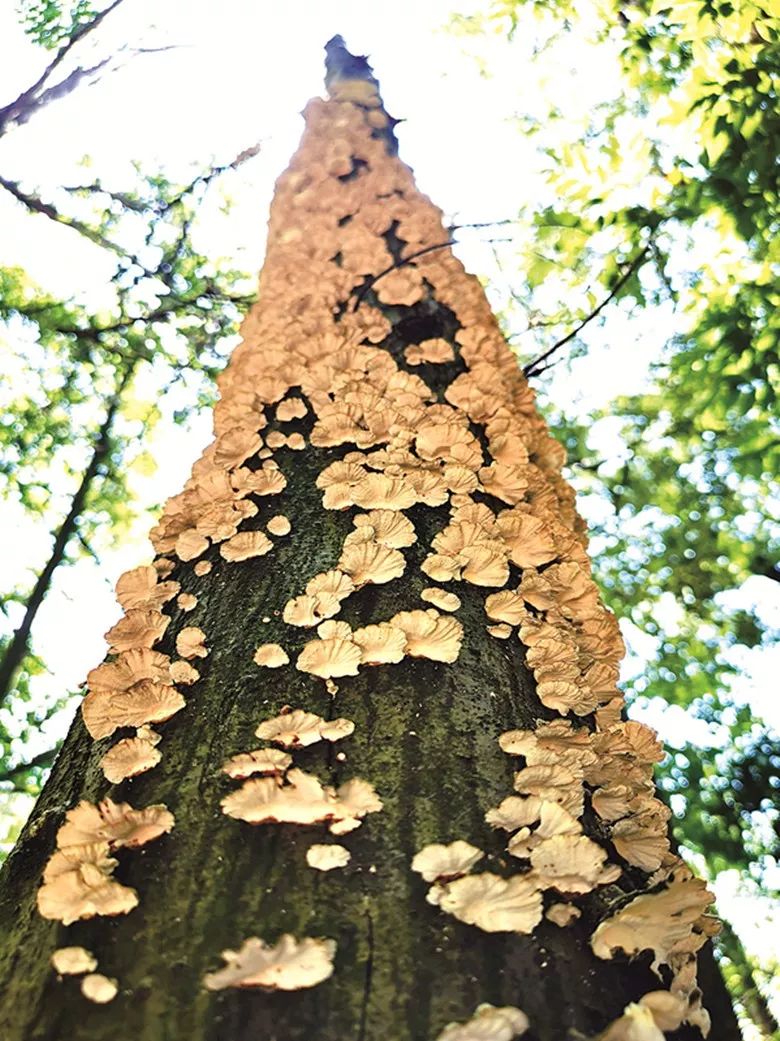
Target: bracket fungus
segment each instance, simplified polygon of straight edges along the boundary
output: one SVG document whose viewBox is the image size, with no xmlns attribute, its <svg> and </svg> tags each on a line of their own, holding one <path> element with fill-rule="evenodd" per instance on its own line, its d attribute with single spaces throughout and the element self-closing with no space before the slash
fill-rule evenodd
<svg viewBox="0 0 780 1041">
<path fill-rule="evenodd" d="M 97 960 L 91 952 L 81 946 L 71 946 L 57 949 L 51 955 L 51 963 L 58 975 L 79 975 L 92 972 L 96 969 L 98 964 Z"/>
<path fill-rule="evenodd" d="M 360 665 L 370 665 L 393 664 L 402 661 L 405 655 L 407 642 L 406 632 L 388 623 L 378 623 L 356 630 L 352 634 L 353 642 L 359 646 L 361 655 Z"/>
<path fill-rule="evenodd" d="M 161 754 L 156 747 L 162 737 L 147 725 L 138 729 L 135 737 L 120 740 L 100 760 L 101 768 L 107 780 L 114 784 L 148 771 L 160 762 Z"/>
<path fill-rule="evenodd" d="M 273 544 L 263 532 L 257 531 L 237 533 L 220 545 L 220 554 L 227 562 L 236 562 L 266 555 L 273 549 Z"/>
<path fill-rule="evenodd" d="M 432 604 L 440 610 L 451 612 L 458 610 L 461 605 L 461 600 L 455 593 L 435 587 L 426 587 L 420 592 L 421 599 Z"/>
<path fill-rule="evenodd" d="M 257 937 L 247 938 L 238 951 L 226 950 L 222 952 L 226 967 L 204 977 L 204 984 L 208 990 L 221 990 L 229 987 L 292 991 L 312 987 L 326 980 L 332 975 L 336 944 L 334 940 L 307 938 L 299 941 L 289 934 L 283 934 L 273 947 Z"/>
<path fill-rule="evenodd" d="M 324 786 L 316 777 L 297 768 L 291 768 L 282 781 L 270 777 L 252 778 L 244 782 L 241 788 L 225 797 L 221 803 L 225 815 L 253 824 L 282 823 L 308 825 L 320 822 L 329 822 L 331 833 L 342 834 L 359 826 L 364 815 L 382 810 L 382 803 L 369 783 L 356 778 L 346 782 L 336 790 L 329 786 Z"/>
<path fill-rule="evenodd" d="M 529 1026 L 528 1017 L 520 1009 L 510 1006 L 496 1007 L 486 1003 L 478 1006 L 472 1018 L 463 1023 L 451 1023 L 437 1036 L 436 1041 L 509 1041 L 524 1034 Z"/>
<path fill-rule="evenodd" d="M 389 620 L 390 625 L 403 631 L 406 636 L 406 654 L 415 657 L 422 657 L 437 661 L 448 663 L 456 661 L 459 655 L 463 634 L 463 628 L 460 622 L 450 616 L 442 616 L 436 609 L 401 611 Z"/>
<path fill-rule="evenodd" d="M 180 630 L 176 638 L 176 649 L 182 658 L 187 659 L 198 657 L 208 657 L 209 651 L 205 645 L 206 635 L 199 627 L 189 626 Z"/>
<path fill-rule="evenodd" d="M 119 847 L 139 847 L 170 831 L 174 824 L 173 816 L 162 804 L 136 810 L 127 803 L 118 804 L 106 798 L 100 804 L 94 805 L 83 800 L 66 814 L 66 820 L 57 833 L 57 848 L 44 869 L 43 884 L 37 894 L 38 911 L 43 917 L 60 920 L 66 925 L 80 919 L 103 915 L 126 914 L 137 905 L 138 899 L 134 890 L 117 882 L 111 877 L 117 861 L 108 854 Z"/>
<path fill-rule="evenodd" d="M 582 912 L 579 908 L 572 904 L 559 902 L 551 905 L 545 913 L 544 917 L 558 926 L 562 928 L 567 926 L 580 917 Z"/>
<path fill-rule="evenodd" d="M 244 753 L 240 753 L 230 758 L 223 764 L 222 771 L 232 778 L 237 779 L 243 779 L 255 774 L 272 775 L 282 775 L 293 762 L 292 756 L 277 749 L 259 749 Z"/>
<path fill-rule="evenodd" d="M 109 978 L 102 974 L 92 973 L 83 977 L 81 984 L 81 991 L 86 998 L 96 1004 L 107 1004 L 115 998 L 118 992 L 118 986 L 116 980 Z"/>
<path fill-rule="evenodd" d="M 127 650 L 142 648 L 152 648 L 156 642 L 162 638 L 171 619 L 157 610 L 136 608 L 128 610 L 124 616 L 104 635 L 112 653 L 117 653 Z"/>
<path fill-rule="evenodd" d="M 199 672 L 188 662 L 182 660 L 178 660 L 171 663 L 169 667 L 169 674 L 173 683 L 188 686 L 194 684 L 200 677 Z"/>
<path fill-rule="evenodd" d="M 306 644 L 296 662 L 296 669 L 326 679 L 357 675 L 362 656 L 361 648 L 351 640 L 336 637 L 328 639 L 317 639 Z"/>
<path fill-rule="evenodd" d="M 351 859 L 351 853 L 344 847 L 337 844 L 314 844 L 306 850 L 306 860 L 308 865 L 317 870 L 325 872 L 345 867 Z"/>
<path fill-rule="evenodd" d="M 278 537 L 283 537 L 289 534 L 292 529 L 291 523 L 287 517 L 280 514 L 272 517 L 266 524 L 267 531 L 271 534 Z"/>
<path fill-rule="evenodd" d="M 256 736 L 288 748 L 302 748 L 322 740 L 337 741 L 349 736 L 354 732 L 354 723 L 350 720 L 342 718 L 328 721 L 317 715 L 300 709 L 293 710 L 286 706 L 280 714 L 259 724 L 255 732 Z"/>
<path fill-rule="evenodd" d="M 176 540 L 174 550 L 179 560 L 186 562 L 190 561 L 202 555 L 210 547 L 210 542 L 208 538 L 194 529 L 188 529 L 180 534 Z"/>
<path fill-rule="evenodd" d="M 423 363 L 436 364 L 442 364 L 456 360 L 450 342 L 440 338 L 423 341 L 418 344 L 407 346 L 404 351 L 404 357 L 407 363 L 412 366 L 417 366 Z"/>
<path fill-rule="evenodd" d="M 41 917 L 60 921 L 65 925 L 98 915 L 116 915 L 129 913 L 139 902 L 134 890 L 115 881 L 111 876 L 118 862 L 109 855 L 109 846 L 106 841 L 55 851 L 44 869 L 43 882 L 37 894 L 37 906 Z"/>
<path fill-rule="evenodd" d="M 365 513 L 359 513 L 352 519 L 357 533 L 365 532 L 369 538 L 380 545 L 394 549 L 399 549 L 411 546 L 416 542 L 417 538 L 413 524 L 404 514 L 399 512 L 379 509 L 375 509 Z"/>
<path fill-rule="evenodd" d="M 126 611 L 133 609 L 149 609 L 159 611 L 162 606 L 176 595 L 180 589 L 179 583 L 174 581 L 158 582 L 158 574 L 154 566 L 141 566 L 124 573 L 117 582 L 116 589 L 117 600 Z"/>
<path fill-rule="evenodd" d="M 96 740 L 111 736 L 119 727 L 140 727 L 146 724 L 165 722 L 184 707 L 185 701 L 182 695 L 172 686 L 146 681 L 142 681 L 126 691 L 115 692 L 97 691 L 88 693 L 81 705 L 83 721 L 92 738 Z"/>
<path fill-rule="evenodd" d="M 543 840 L 530 854 L 531 865 L 538 877 L 540 885 L 546 888 L 551 887 L 565 893 L 585 893 L 600 885 L 614 881 L 621 873 L 621 869 L 614 865 L 604 868 L 608 853 L 586 835 L 561 834 Z"/>
<path fill-rule="evenodd" d="M 595 1041 L 665 1041 L 667 1033 L 678 1029 L 686 1019 L 688 1012 L 687 1003 L 677 995 L 662 991 L 654 991 L 643 996 L 638 1002 L 629 1004 L 621 1016 L 600 1033 Z"/>
<path fill-rule="evenodd" d="M 283 666 L 289 663 L 290 659 L 285 650 L 278 644 L 271 643 L 258 646 L 253 657 L 253 661 L 260 666 L 275 669 Z"/>
<path fill-rule="evenodd" d="M 411 863 L 412 870 L 422 875 L 424 881 L 446 883 L 467 874 L 474 865 L 484 857 L 484 852 L 462 840 L 457 840 L 449 845 L 433 844 L 426 846 L 416 854 Z"/>
<path fill-rule="evenodd" d="M 152 805 L 142 809 L 134 809 L 129 803 L 115 803 L 107 797 L 96 805 L 83 800 L 77 806 L 66 813 L 66 820 L 57 832 L 57 844 L 60 849 L 92 843 L 107 842 L 110 849 L 141 846 L 158 838 L 172 829 L 174 825 L 174 817 L 163 804 Z"/>
<path fill-rule="evenodd" d="M 531 875 L 515 875 L 506 880 L 490 872 L 458 878 L 444 885 L 435 885 L 428 895 L 428 901 L 465 923 L 474 925 L 486 932 L 513 932 L 530 934 L 542 918 L 542 895 L 536 878 Z"/>
<path fill-rule="evenodd" d="M 493 828 L 508 831 L 516 831 L 521 828 L 526 828 L 530 825 L 534 824 L 540 819 L 542 800 L 537 796 L 513 796 L 506 797 L 497 807 L 489 809 L 485 815 L 486 822 Z"/>
<path fill-rule="evenodd" d="M 163 683 L 170 682 L 168 671 L 168 656 L 144 647 L 121 651 L 113 661 L 102 664 L 89 672 L 87 678 L 88 686 L 92 692 L 112 693 L 131 689 L 134 685 L 144 681 Z"/>
<path fill-rule="evenodd" d="M 399 550 L 371 541 L 351 544 L 344 549 L 338 563 L 338 568 L 350 577 L 356 589 L 368 584 L 384 584 L 401 576 L 405 569 L 405 559 Z"/>
<path fill-rule="evenodd" d="M 284 623 L 300 627 L 314 627 L 322 621 L 335 615 L 340 611 L 342 601 L 355 591 L 355 587 L 350 577 L 340 570 L 333 570 L 316 575 L 307 583 L 304 594 L 293 598 L 286 603 L 283 612 Z"/>
<path fill-rule="evenodd" d="M 291 397 L 279 402 L 276 408 L 276 417 L 279 422 L 286 422 L 303 418 L 307 415 L 308 409 L 304 401 L 301 398 Z"/>
<path fill-rule="evenodd" d="M 686 868 L 681 868 L 671 876 L 668 884 L 663 889 L 636 897 L 614 914 L 600 923 L 591 937 L 591 947 L 598 958 L 610 959 L 618 949 L 631 956 L 648 949 L 654 952 L 652 967 L 658 974 L 661 965 L 670 964 L 674 954 L 695 951 L 705 943 L 709 932 L 708 925 L 715 920 L 705 918 L 705 911 L 713 900 L 704 880 L 693 877 Z"/>
</svg>

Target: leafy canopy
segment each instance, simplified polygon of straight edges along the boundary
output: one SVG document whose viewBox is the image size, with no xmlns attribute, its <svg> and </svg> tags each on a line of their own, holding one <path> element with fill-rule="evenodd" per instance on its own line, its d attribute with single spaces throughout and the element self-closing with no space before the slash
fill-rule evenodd
<svg viewBox="0 0 780 1041">
<path fill-rule="evenodd" d="M 733 866 L 761 879 L 778 858 L 778 814 L 770 799 L 778 787 L 778 737 L 750 711 L 736 681 L 751 648 L 767 647 L 777 637 L 747 591 L 777 594 L 780 509 L 774 477 L 780 462 L 778 320 L 780 244 L 776 144 L 780 137 L 780 10 L 775 2 L 688 0 L 508 0 L 497 0 L 482 15 L 454 17 L 452 29 L 477 42 L 487 33 L 520 50 L 532 39 L 532 77 L 565 80 L 573 52 L 607 71 L 600 102 L 573 118 L 566 103 L 552 102 L 543 113 L 529 100 L 517 120 L 546 161 L 547 193 L 520 215 L 534 227 L 513 262 L 517 270 L 503 316 L 511 336 L 527 320 L 521 344 L 533 359 L 527 366 L 567 442 L 573 477 L 592 525 L 596 574 L 613 609 L 629 622 L 628 634 L 650 661 L 629 683 L 629 694 L 685 708 L 709 737 L 703 742 L 682 739 L 667 765 L 663 782 L 678 816 L 678 839 L 705 857 L 712 872 Z M 565 357 L 583 372 L 608 300 L 610 309 L 634 320 L 617 326 L 621 335 L 648 322 L 666 323 L 669 332 L 641 389 L 576 414 L 539 377 Z"/>
</svg>

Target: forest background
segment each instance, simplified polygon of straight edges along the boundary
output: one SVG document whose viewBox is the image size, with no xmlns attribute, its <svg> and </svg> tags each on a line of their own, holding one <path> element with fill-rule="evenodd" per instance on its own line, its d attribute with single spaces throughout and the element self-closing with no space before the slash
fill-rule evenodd
<svg viewBox="0 0 780 1041">
<path fill-rule="evenodd" d="M 481 278 L 554 432 L 568 447 L 569 471 L 590 529 L 596 580 L 619 617 L 629 650 L 623 677 L 633 714 L 658 728 L 669 752 L 659 774 L 682 850 L 715 884 L 719 909 L 729 922 L 720 940 L 721 961 L 749 1039 L 778 1037 L 777 928 L 780 766 L 778 504 L 778 365 L 780 4 L 775 0 L 522 0 L 379 5 L 304 2 L 288 12 L 251 0 L 167 0 L 28 0 L 0 7 L 0 531 L 0 849 L 8 852 L 76 709 L 82 678 L 106 651 L 101 635 L 118 616 L 112 588 L 119 573 L 149 558 L 145 536 L 158 505 L 177 490 L 209 437 L 213 379 L 237 342 L 236 327 L 253 296 L 273 184 L 295 146 L 307 97 L 321 93 L 322 45 L 337 31 L 378 66 L 388 109 L 400 117 L 401 156 L 414 166 L 419 185 L 445 209 L 459 256 Z"/>
</svg>

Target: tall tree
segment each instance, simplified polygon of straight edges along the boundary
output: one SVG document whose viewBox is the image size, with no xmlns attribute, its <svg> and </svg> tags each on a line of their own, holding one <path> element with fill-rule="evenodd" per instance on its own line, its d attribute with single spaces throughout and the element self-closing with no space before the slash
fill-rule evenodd
<svg viewBox="0 0 780 1041">
<path fill-rule="evenodd" d="M 624 721 L 615 678 L 622 647 L 615 620 L 599 603 L 570 489 L 561 478 L 562 448 L 549 434 L 475 278 L 451 255 L 449 230 L 397 158 L 395 139 L 369 66 L 334 38 L 327 47 L 329 100 L 310 102 L 302 145 L 277 187 L 259 296 L 220 385 L 213 441 L 152 532 L 155 560 L 122 576 L 116 592 L 127 615 L 108 632 L 109 658 L 88 676 L 89 691 L 41 798 L 2 874 L 0 968 L 5 994 L 4 1039 L 77 1039 L 360 1039 L 589 1038 L 617 1041 L 697 1038 L 710 1024 L 696 980 L 697 955 L 714 930 L 706 887 L 669 851 L 666 814 L 650 778 L 661 749 L 648 727 Z M 704 948 L 704 1005 L 713 1012 L 715 1041 L 738 1039 L 736 1021 Z"/>
</svg>

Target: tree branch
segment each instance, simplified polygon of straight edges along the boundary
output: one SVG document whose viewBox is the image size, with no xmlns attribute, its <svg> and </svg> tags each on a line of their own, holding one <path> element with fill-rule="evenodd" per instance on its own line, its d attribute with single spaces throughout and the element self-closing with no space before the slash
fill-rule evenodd
<svg viewBox="0 0 780 1041">
<path fill-rule="evenodd" d="M 372 277 L 365 283 L 360 288 L 355 295 L 355 301 L 352 311 L 355 312 L 358 308 L 367 294 L 381 278 L 393 271 L 396 270 L 409 263 L 418 257 L 433 251 L 448 247 L 455 244 L 455 239 L 450 239 L 445 242 L 428 246 L 415 252 L 399 261 L 395 262 L 378 274 Z"/>
<path fill-rule="evenodd" d="M 380 279 L 391 272 L 400 268 L 421 256 L 439 249 L 450 247 L 457 244 L 457 240 L 450 239 L 444 242 L 427 246 L 394 263 L 362 285 L 355 295 L 355 303 L 351 311 L 356 311 L 367 294 Z M 512 241 L 508 239 L 490 239 L 486 242 Z"/>
<path fill-rule="evenodd" d="M 524 374 L 529 378 L 539 374 L 550 366 L 539 367 L 541 363 L 545 361 L 553 354 L 572 340 L 592 321 L 598 316 L 601 312 L 616 296 L 642 264 L 650 249 L 652 243 L 648 242 L 645 246 L 637 255 L 615 285 L 609 294 L 569 333 L 536 358 L 523 367 Z"/>
<path fill-rule="evenodd" d="M 27 762 L 24 762 L 0 772 L 0 783 L 8 781 L 13 781 L 15 777 L 22 773 L 35 768 L 45 768 L 51 766 L 59 750 L 59 744 L 37 755 Z"/>
<path fill-rule="evenodd" d="M 73 93 L 82 81 L 100 73 L 111 60 L 110 56 L 87 68 L 79 66 L 67 75 L 64 79 L 43 91 L 31 102 L 25 112 L 24 117 L 14 121 L 18 126 L 28 122 L 36 112 L 45 107 L 52 102 Z"/>
<path fill-rule="evenodd" d="M 40 574 L 27 601 L 24 615 L 0 661 L 0 705 L 8 698 L 13 688 L 13 682 L 27 652 L 33 623 L 40 607 L 49 590 L 54 573 L 64 558 L 70 538 L 76 533 L 78 520 L 83 510 L 93 482 L 103 461 L 110 451 L 109 437 L 121 400 L 122 394 L 134 371 L 134 365 L 130 364 L 120 378 L 108 406 L 104 420 L 94 440 L 93 453 L 71 502 L 71 506 L 56 534 L 50 557 Z"/>
<path fill-rule="evenodd" d="M 737 1000 L 744 1008 L 750 1018 L 758 1028 L 764 1038 L 768 1039 L 777 1036 L 778 1024 L 756 980 L 750 959 L 740 939 L 727 919 L 721 915 L 721 930 L 716 939 L 717 946 L 728 959 L 739 979 L 739 990 L 737 994 Z"/>
<path fill-rule="evenodd" d="M 74 32 L 67 42 L 63 45 L 35 83 L 8 105 L 0 110 L 0 137 L 12 126 L 23 124 L 46 103 L 41 100 L 48 92 L 43 90 L 52 75 L 74 47 L 97 28 L 109 14 L 117 8 L 125 0 L 114 0 L 107 8 L 95 15 L 93 19 Z M 65 93 L 71 92 L 77 85 L 81 77 L 77 77 Z M 75 70 L 84 74 L 83 70 Z M 47 100 L 53 100 L 52 96 Z"/>
<path fill-rule="evenodd" d="M 24 192 L 20 187 L 18 183 L 7 179 L 0 175 L 0 185 L 31 212 L 40 214 L 57 223 L 76 231 L 97 245 L 107 249 L 120 256 L 126 256 L 125 252 L 117 245 L 94 229 L 75 218 L 69 217 L 61 213 L 51 204 L 44 201 L 36 195 Z"/>
</svg>

